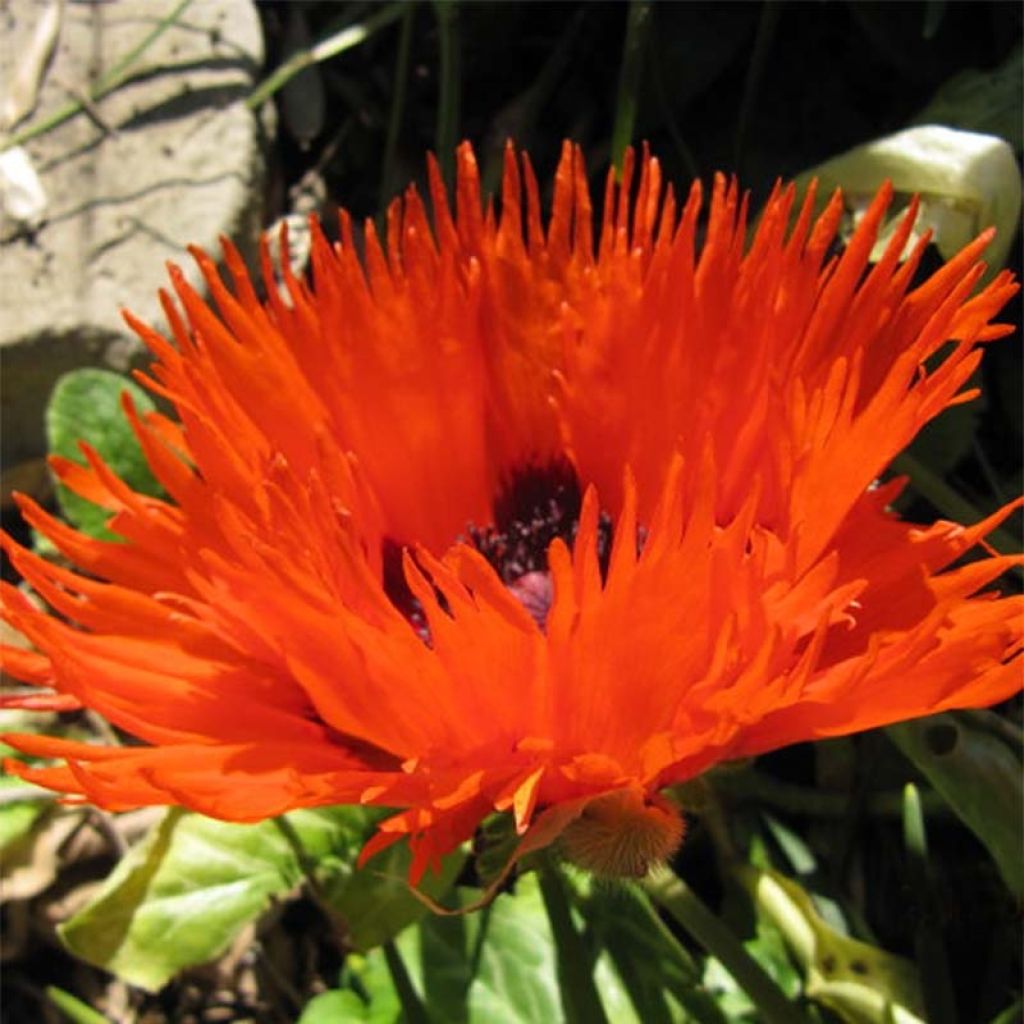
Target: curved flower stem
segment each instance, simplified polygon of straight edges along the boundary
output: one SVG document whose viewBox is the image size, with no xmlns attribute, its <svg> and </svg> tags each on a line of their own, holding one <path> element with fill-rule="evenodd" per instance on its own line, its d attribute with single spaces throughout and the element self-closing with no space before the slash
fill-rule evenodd
<svg viewBox="0 0 1024 1024">
<path fill-rule="evenodd" d="M 641 884 L 650 897 L 674 919 L 708 952 L 722 963 L 756 1006 L 765 1024 L 806 1024 L 806 1019 L 797 1006 L 787 998 L 761 966 L 752 958 L 732 931 L 704 905 L 687 885 L 667 868 L 652 872 Z"/>
<path fill-rule="evenodd" d="M 573 923 L 562 879 L 556 867 L 549 863 L 541 868 L 538 873 L 542 896 L 553 933 L 557 954 L 557 970 L 568 1024 L 607 1024 L 607 1018 L 593 979 L 593 962 Z"/>
</svg>

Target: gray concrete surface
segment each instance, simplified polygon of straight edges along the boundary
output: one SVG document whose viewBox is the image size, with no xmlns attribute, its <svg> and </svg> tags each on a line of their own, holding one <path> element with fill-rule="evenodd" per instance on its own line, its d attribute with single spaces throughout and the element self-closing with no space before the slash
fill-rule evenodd
<svg viewBox="0 0 1024 1024">
<path fill-rule="evenodd" d="M 139 345 L 119 317 L 123 306 L 152 322 L 162 323 L 155 290 L 166 283 L 165 261 L 188 262 L 183 248 L 191 242 L 215 250 L 219 234 L 231 236 L 248 251 L 258 236 L 264 165 L 264 141 L 257 118 L 242 104 L 261 71 L 263 52 L 259 17 L 249 0 L 195 0 L 140 58 L 134 78 L 73 119 L 25 144 L 48 197 L 39 227 L 0 245 L 0 457 L 6 470 L 39 456 L 44 448 L 42 409 L 53 383 L 62 372 L 87 364 L 122 370 L 141 360 Z M 34 113 L 18 127 L 34 124 L 117 63 L 175 6 L 171 0 L 116 0 L 102 3 L 66 2 L 57 46 Z M 42 10 L 33 0 L 18 0 L 0 12 L 0 81 L 9 81 Z"/>
</svg>

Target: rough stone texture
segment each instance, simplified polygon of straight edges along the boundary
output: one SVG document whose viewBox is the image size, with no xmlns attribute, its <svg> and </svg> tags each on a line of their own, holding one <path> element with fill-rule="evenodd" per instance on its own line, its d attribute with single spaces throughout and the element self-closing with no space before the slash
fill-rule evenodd
<svg viewBox="0 0 1024 1024">
<path fill-rule="evenodd" d="M 218 234 L 227 234 L 248 250 L 257 236 L 263 170 L 260 123 L 242 102 L 253 86 L 262 64 L 262 38 L 258 15 L 249 0 L 195 0 L 133 65 L 133 78 L 95 104 L 95 116 L 85 112 L 26 144 L 49 200 L 39 229 L 0 246 L 0 408 L 2 412 L 0 456 L 7 469 L 44 451 L 43 408 L 56 377 L 69 369 L 90 364 L 123 370 L 143 359 L 139 344 L 120 318 L 124 306 L 154 324 L 163 325 L 155 291 L 166 282 L 166 260 L 188 264 L 184 248 L 191 243 L 216 250 Z M 59 40 L 34 113 L 19 128 L 45 117 L 133 49 L 174 6 L 171 0 L 118 0 L 107 3 L 65 3 Z M 7 79 L 39 16 L 39 5 L 22 0 L 0 11 L 0 76 Z"/>
</svg>

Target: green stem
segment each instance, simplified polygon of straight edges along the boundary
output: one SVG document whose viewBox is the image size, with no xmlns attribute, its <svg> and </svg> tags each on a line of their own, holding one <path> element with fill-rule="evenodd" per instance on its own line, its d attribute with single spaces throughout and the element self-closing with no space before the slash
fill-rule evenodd
<svg viewBox="0 0 1024 1024">
<path fill-rule="evenodd" d="M 758 1009 L 761 1019 L 767 1024 L 806 1024 L 806 1020 L 797 1006 L 788 999 L 762 967 L 753 959 L 733 932 L 703 904 L 688 886 L 668 869 L 664 868 L 653 872 L 641 883 L 651 898 L 675 920 L 709 953 L 722 963 Z"/>
<path fill-rule="evenodd" d="M 46 987 L 46 995 L 50 1002 L 59 1009 L 64 1016 L 73 1024 L 109 1024 L 109 1019 L 92 1008 L 70 993 L 54 985 Z"/>
<path fill-rule="evenodd" d="M 562 878 L 554 865 L 548 864 L 540 870 L 539 875 L 542 896 L 553 933 L 557 955 L 557 967 L 567 1024 L 607 1024 L 607 1019 L 593 980 L 593 959 L 585 947 L 572 921 Z"/>
<path fill-rule="evenodd" d="M 651 14 L 651 3 L 647 0 L 631 0 L 628 10 L 624 44 L 617 94 L 616 111 L 612 134 L 611 151 L 612 160 L 617 172 L 621 174 L 623 155 L 632 141 L 636 118 L 638 93 L 643 69 L 643 57 L 647 32 Z"/>
<path fill-rule="evenodd" d="M 347 27 L 322 39 L 311 46 L 295 53 L 264 80 L 245 100 L 245 105 L 248 109 L 255 110 L 294 77 L 310 65 L 320 63 L 361 44 L 374 34 L 400 17 L 406 9 L 405 2 L 397 2 L 381 7 L 375 14 L 364 21 Z"/>
<path fill-rule="evenodd" d="M 395 990 L 399 997 L 403 1013 L 403 1020 L 408 1024 L 430 1024 L 430 1020 L 422 1003 L 412 983 L 404 962 L 393 941 L 388 940 L 382 947 Z"/>
<path fill-rule="evenodd" d="M 0 152 L 22 144 L 42 135 L 75 116 L 119 87 L 128 79 L 131 67 L 156 40 L 165 31 L 177 22 L 193 0 L 179 0 L 178 4 L 134 47 L 120 59 L 92 85 L 86 89 L 84 98 L 70 101 L 39 121 L 17 132 L 0 142 Z"/>
<path fill-rule="evenodd" d="M 411 56 L 412 30 L 414 22 L 416 5 L 415 0 L 411 0 L 405 7 L 403 15 L 396 58 L 393 91 L 388 124 L 380 187 L 379 204 L 382 211 L 392 197 L 397 147 L 404 111 L 406 90 Z"/>
<path fill-rule="evenodd" d="M 774 37 L 780 11 L 780 6 L 776 0 L 765 0 L 761 12 L 753 48 L 748 67 L 737 123 L 734 142 L 734 169 L 738 174 L 742 168 L 741 160 L 745 146 L 747 130 L 755 109 L 761 89 L 761 81 L 767 61 L 767 57 Z"/>
<path fill-rule="evenodd" d="M 918 788 L 909 782 L 904 789 L 903 829 L 913 900 L 916 905 L 916 924 L 915 948 L 927 1018 L 930 1024 L 956 1024 L 955 998 L 950 983 L 950 972 L 943 941 L 941 923 L 936 919 L 925 823 Z"/>
<path fill-rule="evenodd" d="M 460 75 L 458 13 L 457 0 L 433 0 L 439 35 L 439 104 L 435 143 L 436 154 L 445 180 L 450 187 L 454 181 L 455 150 L 458 139 L 460 112 Z"/>
</svg>

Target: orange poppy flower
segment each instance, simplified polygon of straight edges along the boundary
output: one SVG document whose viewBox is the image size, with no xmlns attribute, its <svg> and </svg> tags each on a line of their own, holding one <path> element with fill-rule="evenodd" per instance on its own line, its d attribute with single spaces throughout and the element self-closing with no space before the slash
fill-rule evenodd
<svg viewBox="0 0 1024 1024">
<path fill-rule="evenodd" d="M 196 251 L 216 312 L 171 268 L 180 310 L 164 296 L 174 344 L 128 316 L 156 359 L 147 386 L 175 404 L 181 422 L 124 408 L 169 501 L 133 492 L 86 446 L 87 467 L 55 458 L 54 470 L 72 490 L 107 509 L 122 544 L 83 537 L 24 497 L 21 510 L 81 571 L 55 566 L 6 539 L 11 561 L 53 611 L 41 612 L 15 588 L 5 587 L 6 616 L 37 648 L 6 653 L 9 673 L 46 689 L 23 705 L 91 708 L 140 742 L 115 748 L 41 736 L 7 737 L 25 753 L 62 759 L 55 767 L 9 766 L 24 778 L 114 810 L 173 803 L 236 822 L 257 820 L 303 806 L 359 802 L 396 808 L 365 853 L 407 836 L 414 850 L 413 881 L 495 811 L 510 811 L 527 850 L 559 838 L 565 854 L 597 872 L 634 875 L 671 853 L 683 834 L 678 810 L 656 794 L 723 761 L 951 708 L 993 704 L 1019 688 L 1022 600 L 982 591 L 1020 557 L 957 561 L 1011 512 L 1010 506 L 976 526 L 905 524 L 888 509 L 903 483 L 875 480 L 928 420 L 974 393 L 963 390 L 987 341 L 1007 332 L 990 322 L 1017 287 L 1005 272 L 977 293 L 985 234 L 918 288 L 911 285 L 925 242 L 901 263 L 915 211 L 908 213 L 878 264 L 867 263 L 892 190 L 882 189 L 840 258 L 829 255 L 842 212 L 838 195 L 815 222 L 811 194 L 796 211 L 793 187 L 774 190 L 748 247 L 745 203 L 734 182 L 716 179 L 703 231 L 699 183 L 680 206 L 645 153 L 634 198 L 632 156 L 619 186 L 609 173 L 597 242 L 581 152 L 565 144 L 546 228 L 530 163 L 507 149 L 500 213 L 482 199 L 472 148 L 460 148 L 455 215 L 431 163 L 432 224 L 415 189 L 388 210 L 386 247 L 367 223 L 363 259 L 347 215 L 334 246 L 313 225 L 312 284 L 285 273 L 279 289 L 264 251 L 265 301 L 260 300 L 234 248 L 224 244 L 230 290 L 206 255 Z"/>
</svg>

